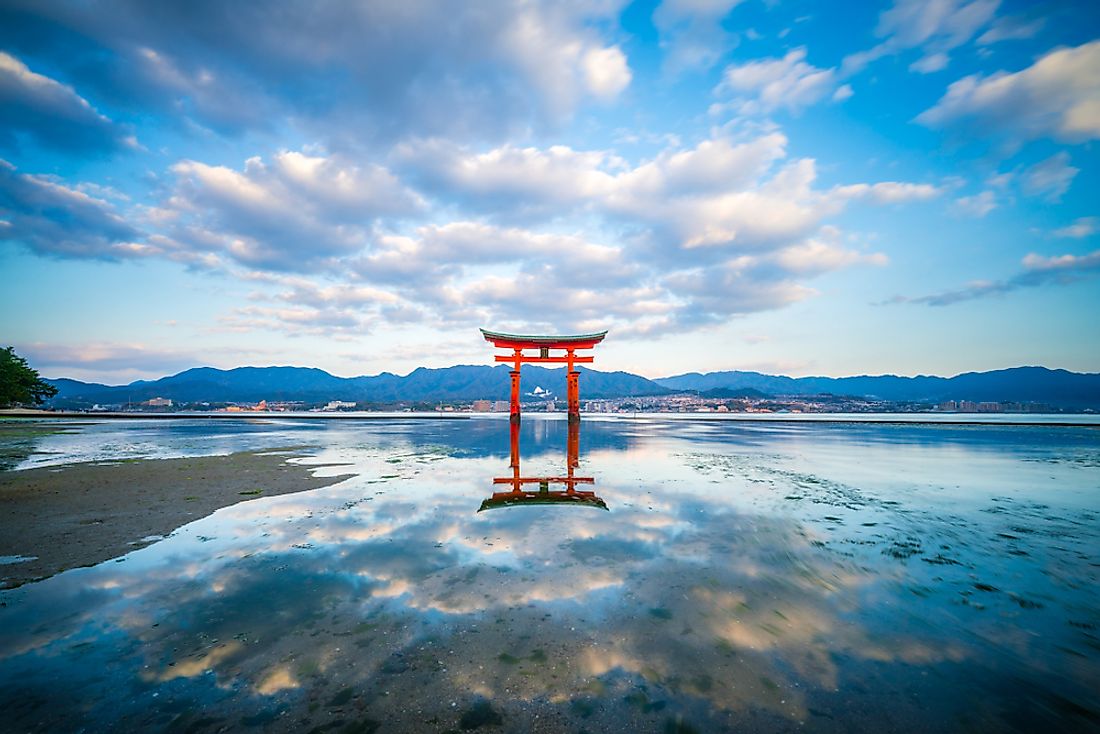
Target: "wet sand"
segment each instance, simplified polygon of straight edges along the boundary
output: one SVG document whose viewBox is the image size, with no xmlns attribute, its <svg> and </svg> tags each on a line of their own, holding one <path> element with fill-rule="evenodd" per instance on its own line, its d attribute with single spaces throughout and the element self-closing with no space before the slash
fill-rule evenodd
<svg viewBox="0 0 1100 734">
<path fill-rule="evenodd" d="M 248 452 L 221 456 L 156 460 L 129 460 L 106 463 L 83 463 L 0 473 L 0 560 L 0 588 L 11 588 L 73 568 L 94 565 L 150 544 L 183 525 L 229 505 L 261 497 L 285 494 L 330 486 L 344 477 L 313 477 L 307 467 L 286 463 L 294 452 Z M 34 560 L 9 562 L 20 557 Z"/>
</svg>

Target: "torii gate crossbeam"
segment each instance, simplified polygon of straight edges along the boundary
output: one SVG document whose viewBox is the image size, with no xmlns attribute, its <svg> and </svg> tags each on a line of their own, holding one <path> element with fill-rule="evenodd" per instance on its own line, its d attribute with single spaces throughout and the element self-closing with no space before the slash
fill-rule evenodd
<svg viewBox="0 0 1100 734">
<path fill-rule="evenodd" d="M 511 350 L 511 354 L 495 354 L 495 361 L 514 364 L 514 369 L 510 372 L 511 381 L 510 419 L 514 422 L 520 421 L 520 371 L 523 363 L 554 363 L 567 365 L 567 382 L 568 416 L 571 423 L 580 420 L 579 398 L 579 373 L 575 368 L 576 364 L 593 363 L 594 357 L 590 355 L 577 355 L 576 350 L 591 349 L 603 340 L 608 331 L 576 335 L 523 335 L 499 333 L 481 329 L 484 338 L 498 348 Z M 525 354 L 525 350 L 538 350 L 538 356 Z M 552 350 L 565 353 L 550 354 Z"/>
</svg>

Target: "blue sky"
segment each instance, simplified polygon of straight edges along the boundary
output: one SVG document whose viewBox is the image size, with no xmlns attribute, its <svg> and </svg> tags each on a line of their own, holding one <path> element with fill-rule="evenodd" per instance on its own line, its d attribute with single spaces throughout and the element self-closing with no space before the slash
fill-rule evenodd
<svg viewBox="0 0 1100 734">
<path fill-rule="evenodd" d="M 0 335 L 44 374 L 116 383 L 168 374 L 194 365 L 299 364 L 351 375 L 492 361 L 476 327 L 536 333 L 611 330 L 594 366 L 657 377 L 688 371 L 747 369 L 789 374 L 945 374 L 1035 363 L 1087 372 L 1100 370 L 1100 196 L 1100 7 L 1094 3 L 939 0 L 849 3 L 714 0 L 458 3 L 428 0 L 351 4 L 8 0 L 0 12 Z"/>
</svg>

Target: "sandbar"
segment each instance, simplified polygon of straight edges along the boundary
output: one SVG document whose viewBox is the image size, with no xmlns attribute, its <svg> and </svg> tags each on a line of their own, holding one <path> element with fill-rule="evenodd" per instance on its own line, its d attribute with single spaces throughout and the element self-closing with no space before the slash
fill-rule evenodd
<svg viewBox="0 0 1100 734">
<path fill-rule="evenodd" d="M 266 451 L 188 458 L 127 460 L 112 462 L 79 463 L 14 471 L 0 471 L 0 560 L 0 589 L 19 586 L 73 568 L 94 565 L 148 545 L 183 525 L 237 502 L 319 488 L 337 483 L 345 477 L 314 477 L 308 467 L 287 462 L 294 451 Z"/>
</svg>

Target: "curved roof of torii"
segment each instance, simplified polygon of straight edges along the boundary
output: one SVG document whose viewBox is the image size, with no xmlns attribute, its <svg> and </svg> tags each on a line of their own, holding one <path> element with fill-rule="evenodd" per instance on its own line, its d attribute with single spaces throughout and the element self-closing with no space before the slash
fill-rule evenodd
<svg viewBox="0 0 1100 734">
<path fill-rule="evenodd" d="M 580 344 L 593 345 L 602 341 L 608 332 L 605 330 L 601 332 L 587 334 L 569 335 L 524 335 L 501 333 L 480 329 L 485 339 L 495 344 L 511 346 L 525 344 L 534 346 L 576 345 Z"/>
</svg>

